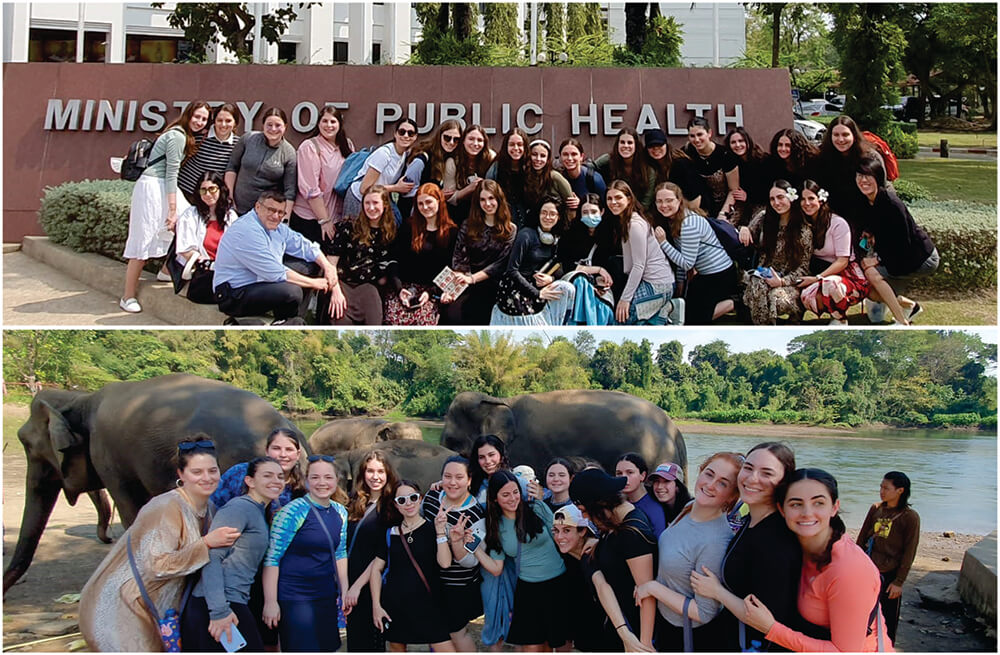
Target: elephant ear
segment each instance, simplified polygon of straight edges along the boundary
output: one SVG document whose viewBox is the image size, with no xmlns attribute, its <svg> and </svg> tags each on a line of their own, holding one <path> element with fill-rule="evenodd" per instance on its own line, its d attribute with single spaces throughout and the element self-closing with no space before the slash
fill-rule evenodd
<svg viewBox="0 0 1000 655">
<path fill-rule="evenodd" d="M 389 423 L 385 423 L 378 428 L 376 435 L 376 442 L 379 442 L 391 440 L 391 427 L 395 424 Z"/>
<path fill-rule="evenodd" d="M 74 504 L 79 493 L 87 490 L 90 485 L 88 466 L 88 455 L 86 451 L 87 439 L 83 433 L 74 429 L 61 411 L 44 401 L 43 406 L 47 412 L 49 437 L 64 483 L 63 487 L 70 505 Z"/>
<path fill-rule="evenodd" d="M 487 397 L 482 401 L 482 405 L 484 418 L 481 425 L 482 434 L 495 434 L 507 444 L 515 436 L 515 423 L 513 411 L 507 403 L 498 399 Z"/>
</svg>

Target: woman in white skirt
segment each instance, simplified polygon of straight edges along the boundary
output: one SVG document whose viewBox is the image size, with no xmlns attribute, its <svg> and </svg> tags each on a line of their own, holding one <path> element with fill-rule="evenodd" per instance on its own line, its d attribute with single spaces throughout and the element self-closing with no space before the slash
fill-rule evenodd
<svg viewBox="0 0 1000 655">
<path fill-rule="evenodd" d="M 210 117 L 210 105 L 204 101 L 196 101 L 188 105 L 179 117 L 158 136 L 149 154 L 149 164 L 135 185 L 131 202 L 128 236 L 123 255 L 128 260 L 124 293 L 119 305 L 125 312 L 136 313 L 141 311 L 136 295 L 139 279 L 146 260 L 166 256 L 177 217 L 177 176 L 181 163 L 195 152 L 197 148 L 194 135 L 204 129 Z"/>
</svg>

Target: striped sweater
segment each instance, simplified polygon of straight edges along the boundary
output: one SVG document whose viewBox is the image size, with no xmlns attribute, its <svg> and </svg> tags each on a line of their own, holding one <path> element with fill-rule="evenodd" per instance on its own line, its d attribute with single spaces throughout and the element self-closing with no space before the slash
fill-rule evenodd
<svg viewBox="0 0 1000 655">
<path fill-rule="evenodd" d="M 673 264 L 686 271 L 695 268 L 701 274 L 712 274 L 721 272 L 732 266 L 733 262 L 724 249 L 713 229 L 705 218 L 693 212 L 687 212 L 683 220 L 677 249 L 668 240 L 660 243 L 661 250 Z"/>
</svg>

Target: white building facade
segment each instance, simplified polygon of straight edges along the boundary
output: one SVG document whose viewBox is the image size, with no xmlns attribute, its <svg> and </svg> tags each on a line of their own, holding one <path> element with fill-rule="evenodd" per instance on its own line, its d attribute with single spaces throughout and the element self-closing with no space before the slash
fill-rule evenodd
<svg viewBox="0 0 1000 655">
<path fill-rule="evenodd" d="M 72 3 L 22 2 L 3 4 L 3 62 L 56 61 L 125 63 L 184 61 L 191 48 L 182 31 L 169 26 L 167 19 L 175 4 L 166 2 L 161 10 L 148 3 Z M 411 2 L 327 2 L 305 9 L 282 36 L 279 44 L 266 44 L 254 53 L 254 60 L 261 63 L 295 62 L 300 64 L 371 63 L 404 64 L 410 57 L 412 44 L 419 42 L 421 29 Z M 742 56 L 745 49 L 745 17 L 742 3 L 659 3 L 663 16 L 673 16 L 683 29 L 682 59 L 685 66 L 725 66 Z M 611 43 L 619 44 L 625 41 L 625 2 L 601 3 Z M 236 59 L 222 47 L 211 47 L 207 58 L 213 63 L 231 63 Z M 255 13 L 265 14 L 285 3 L 265 2 L 248 4 Z M 520 2 L 519 16 L 528 15 L 532 3 Z"/>
</svg>

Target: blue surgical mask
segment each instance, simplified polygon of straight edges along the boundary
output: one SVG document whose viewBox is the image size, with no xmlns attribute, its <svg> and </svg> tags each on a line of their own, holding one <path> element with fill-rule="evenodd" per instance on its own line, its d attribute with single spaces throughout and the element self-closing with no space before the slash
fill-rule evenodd
<svg viewBox="0 0 1000 655">
<path fill-rule="evenodd" d="M 590 213 L 583 213 L 581 216 L 581 222 L 589 228 L 595 228 L 601 223 L 602 217 L 601 213 L 597 212 Z"/>
</svg>

